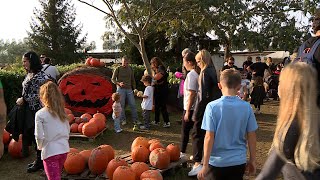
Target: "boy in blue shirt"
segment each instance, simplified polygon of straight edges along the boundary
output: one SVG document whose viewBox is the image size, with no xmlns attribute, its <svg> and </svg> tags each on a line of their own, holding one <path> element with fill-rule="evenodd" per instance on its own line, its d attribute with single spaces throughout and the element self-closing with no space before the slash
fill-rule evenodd
<svg viewBox="0 0 320 180">
<path fill-rule="evenodd" d="M 229 69 L 221 72 L 219 87 L 221 90 L 223 95 L 221 98 L 211 102 L 207 105 L 203 118 L 202 129 L 206 130 L 204 145 L 203 167 L 198 174 L 199 179 L 231 180 L 242 180 L 246 169 L 248 169 L 250 173 L 254 174 L 256 169 L 256 131 L 258 127 L 253 111 L 249 103 L 240 99 L 237 95 L 237 93 L 241 86 L 241 78 L 240 74 L 237 70 Z M 250 158 L 248 162 L 246 157 L 247 139 L 250 154 Z"/>
</svg>

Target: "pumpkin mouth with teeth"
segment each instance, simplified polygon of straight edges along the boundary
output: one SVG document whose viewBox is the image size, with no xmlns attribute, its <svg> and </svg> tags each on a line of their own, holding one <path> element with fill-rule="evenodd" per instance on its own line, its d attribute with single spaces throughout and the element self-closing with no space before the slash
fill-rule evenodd
<svg viewBox="0 0 320 180">
<path fill-rule="evenodd" d="M 59 81 L 59 86 L 65 98 L 66 107 L 76 112 L 87 113 L 93 114 L 97 112 L 105 113 L 106 114 L 110 114 L 112 110 L 112 101 L 111 96 L 115 89 L 114 85 L 111 82 L 110 78 L 112 74 L 111 70 L 103 68 L 86 67 L 82 67 L 67 73 L 63 75 Z"/>
</svg>

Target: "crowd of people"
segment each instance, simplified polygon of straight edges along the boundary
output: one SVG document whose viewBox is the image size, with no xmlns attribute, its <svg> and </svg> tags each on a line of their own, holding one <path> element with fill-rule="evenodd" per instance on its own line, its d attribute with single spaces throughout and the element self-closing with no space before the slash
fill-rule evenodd
<svg viewBox="0 0 320 180">
<path fill-rule="evenodd" d="M 246 172 L 250 174 L 256 174 L 256 131 L 258 127 L 255 114 L 260 114 L 261 106 L 266 98 L 272 97 L 277 100 L 280 96 L 280 106 L 273 141 L 268 158 L 256 179 L 261 180 L 267 180 L 276 179 L 281 170 L 285 179 L 320 179 L 320 115 L 319 86 L 320 60 L 319 47 L 313 47 L 320 37 L 320 10 L 313 20 L 313 29 L 316 36 L 311 38 L 303 44 L 305 48 L 314 49 L 311 59 L 303 59 L 300 52 L 291 64 L 286 58 L 283 63 L 275 65 L 269 56 L 263 63 L 260 57 L 256 57 L 256 62 L 252 62 L 252 57 L 248 57 L 241 69 L 234 65 L 236 60 L 232 57 L 228 57 L 225 64 L 220 72 L 216 71 L 211 54 L 206 50 L 201 50 L 195 54 L 189 48 L 182 51 L 183 74 L 180 78 L 184 80 L 183 87 L 183 107 L 181 131 L 181 158 L 186 156 L 187 145 L 191 134 L 192 144 L 192 159 L 195 163 L 187 175 L 196 176 L 200 179 L 227 180 L 241 180 Z M 34 51 L 29 51 L 22 56 L 22 64 L 27 73 L 22 83 L 22 96 L 15 102 L 23 111 L 23 117 L 17 118 L 21 126 L 17 129 L 7 127 L 15 139 L 22 131 L 22 156 L 29 156 L 29 146 L 35 143 L 36 160 L 28 165 L 27 172 L 34 172 L 44 168 L 48 179 L 61 179 L 61 171 L 69 149 L 69 134 L 70 128 L 67 116 L 64 110 L 64 99 L 55 81 L 59 78 L 59 73 L 55 67 L 50 64 L 50 59 L 43 54 L 39 57 Z M 112 107 L 115 133 L 119 133 L 123 131 L 121 127 L 127 123 L 125 112 L 126 103 L 130 106 L 132 123 L 144 130 L 149 130 L 151 126 L 160 126 L 160 113 L 163 118 L 163 127 L 167 128 L 171 126 L 167 109 L 168 75 L 164 64 L 159 57 L 153 57 L 150 62 L 152 74 L 144 74 L 141 80 L 145 87 L 144 92 L 137 97 L 142 98 L 141 102 L 143 122 L 139 121 L 135 100 L 135 94 L 136 84 L 133 70 L 130 66 L 130 59 L 124 55 L 121 66 L 115 69 L 111 78 L 118 90 L 111 96 L 114 103 Z M 3 88 L 0 81 L 0 128 L 4 128 L 6 120 L 6 107 L 3 96 Z M 0 158 L 3 153 L 2 134 L 0 134 Z M 155 119 L 151 122 L 150 115 L 155 110 Z M 254 111 L 250 104 L 254 105 Z"/>
</svg>

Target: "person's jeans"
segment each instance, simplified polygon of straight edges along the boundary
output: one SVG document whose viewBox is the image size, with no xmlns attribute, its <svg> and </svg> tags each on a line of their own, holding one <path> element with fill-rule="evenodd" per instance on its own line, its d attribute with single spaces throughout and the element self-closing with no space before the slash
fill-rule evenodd
<svg viewBox="0 0 320 180">
<path fill-rule="evenodd" d="M 112 117 L 114 121 L 114 130 L 117 131 L 121 130 L 120 123 L 120 117 L 118 117 L 116 118 L 114 113 L 113 112 Z"/>
<path fill-rule="evenodd" d="M 67 157 L 67 153 L 63 153 L 65 154 L 60 154 L 49 157 L 48 158 L 43 160 L 44 169 L 47 176 L 48 180 L 60 180 L 61 178 L 61 171 L 63 170 L 63 166 L 65 161 Z"/>
<path fill-rule="evenodd" d="M 122 109 L 120 117 L 121 122 L 126 120 L 125 111 L 125 105 L 127 99 L 128 105 L 129 105 L 131 109 L 132 120 L 135 124 L 136 123 L 138 119 L 136 105 L 133 90 L 131 89 L 119 88 L 118 86 L 117 91 L 121 97 L 120 101 Z"/>
<path fill-rule="evenodd" d="M 146 128 L 150 128 L 150 115 L 152 111 L 153 110 L 142 110 L 142 114 L 144 122 Z"/>
</svg>

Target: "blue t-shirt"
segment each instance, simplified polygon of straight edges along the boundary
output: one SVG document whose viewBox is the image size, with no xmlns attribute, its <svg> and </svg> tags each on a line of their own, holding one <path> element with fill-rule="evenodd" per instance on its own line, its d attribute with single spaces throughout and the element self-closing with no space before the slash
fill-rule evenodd
<svg viewBox="0 0 320 180">
<path fill-rule="evenodd" d="M 225 167 L 239 165 L 246 163 L 246 143 L 247 145 L 246 134 L 249 132 L 255 131 L 258 128 L 254 113 L 249 103 L 240 99 L 239 97 L 235 96 L 224 96 L 214 101 L 210 102 L 207 106 L 205 111 L 201 128 L 207 131 L 214 132 L 214 142 L 209 160 L 209 164 L 216 167 Z"/>
</svg>

